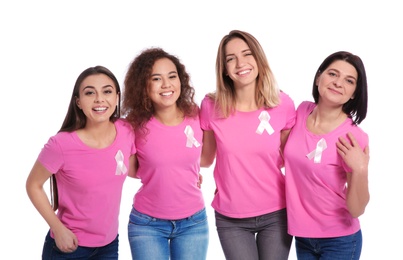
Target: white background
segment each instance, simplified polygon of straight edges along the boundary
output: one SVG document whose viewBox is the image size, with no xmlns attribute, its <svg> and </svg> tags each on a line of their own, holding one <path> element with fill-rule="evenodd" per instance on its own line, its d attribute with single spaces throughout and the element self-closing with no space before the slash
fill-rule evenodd
<svg viewBox="0 0 403 260">
<path fill-rule="evenodd" d="M 215 59 L 219 40 L 232 29 L 244 30 L 253 34 L 262 44 L 280 87 L 294 99 L 296 106 L 303 100 L 311 100 L 312 81 L 317 68 L 324 58 L 332 52 L 344 50 L 357 54 L 363 59 L 367 72 L 369 88 L 369 104 L 368 117 L 360 126 L 369 134 L 371 155 L 370 170 L 370 184 L 371 200 L 361 220 L 364 239 L 362 259 L 401 259 L 402 211 L 402 160 L 401 113 L 403 43 L 402 36 L 403 17 L 397 1 L 326 1 L 322 0 L 288 1 L 174 1 L 26 1 L 1 1 L 0 6 L 0 72 L 2 121 L 1 125 L 0 190 L 1 219 L 0 223 L 2 256 L 13 255 L 3 259 L 40 259 L 43 242 L 48 226 L 34 208 L 26 195 L 25 182 L 31 168 L 45 142 L 59 130 L 65 115 L 75 80 L 81 71 L 91 66 L 104 65 L 113 71 L 122 85 L 128 64 L 144 48 L 158 46 L 178 56 L 186 66 L 196 90 L 198 104 L 205 94 L 215 89 Z M 213 212 L 210 205 L 215 187 L 211 168 L 202 170 L 204 177 L 203 189 L 210 223 L 210 243 L 208 259 L 224 259 L 215 229 Z M 129 179 L 125 182 L 120 219 L 120 259 L 131 259 L 126 228 L 132 197 L 139 187 L 138 180 Z M 296 259 L 294 246 L 289 259 Z"/>
</svg>

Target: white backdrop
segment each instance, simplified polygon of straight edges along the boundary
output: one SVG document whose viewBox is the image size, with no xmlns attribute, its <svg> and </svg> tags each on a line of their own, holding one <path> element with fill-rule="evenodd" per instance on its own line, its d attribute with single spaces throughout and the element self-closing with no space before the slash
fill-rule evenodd
<svg viewBox="0 0 403 260">
<path fill-rule="evenodd" d="M 144 47 L 159 46 L 176 55 L 183 61 L 191 75 L 199 103 L 205 94 L 215 89 L 215 59 L 219 40 L 233 28 L 251 32 L 262 44 L 281 88 L 292 97 L 297 105 L 303 100 L 311 100 L 311 87 L 315 71 L 325 57 L 334 51 L 345 50 L 359 55 L 366 65 L 369 87 L 369 110 L 367 118 L 360 126 L 369 133 L 371 154 L 370 171 L 370 184 L 371 200 L 361 220 L 364 239 L 362 259 L 401 259 L 402 210 L 401 165 L 401 148 L 403 144 L 400 129 L 401 112 L 403 43 L 401 34 L 403 18 L 397 1 L 325 1 L 321 0 L 261 1 L 196 1 L 161 0 L 147 1 L 1 1 L 0 6 L 0 61 L 2 100 L 0 104 L 3 117 L 1 128 L 0 192 L 2 243 L 3 255 L 13 254 L 12 259 L 40 259 L 43 242 L 48 226 L 29 201 L 25 189 L 25 180 L 40 150 L 49 137 L 57 132 L 65 116 L 74 82 L 81 71 L 91 66 L 104 65 L 113 71 L 122 85 L 128 64 Z M 215 229 L 213 210 L 210 205 L 215 187 L 211 168 L 202 170 L 204 177 L 203 189 L 211 227 L 208 259 L 224 259 Z M 133 194 L 139 187 L 138 180 L 128 179 L 124 187 L 120 221 L 120 259 L 131 259 L 126 227 Z M 289 259 L 296 259 L 294 246 Z"/>
</svg>

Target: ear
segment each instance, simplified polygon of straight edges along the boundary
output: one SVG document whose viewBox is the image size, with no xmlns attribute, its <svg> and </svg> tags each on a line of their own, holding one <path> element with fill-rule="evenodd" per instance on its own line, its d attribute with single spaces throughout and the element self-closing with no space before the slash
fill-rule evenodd
<svg viewBox="0 0 403 260">
<path fill-rule="evenodd" d="M 315 84 L 318 88 L 319 82 L 320 75 L 318 75 L 315 80 Z"/>
<path fill-rule="evenodd" d="M 75 97 L 75 101 L 78 108 L 81 109 L 80 105 L 80 101 L 78 97 Z"/>
</svg>

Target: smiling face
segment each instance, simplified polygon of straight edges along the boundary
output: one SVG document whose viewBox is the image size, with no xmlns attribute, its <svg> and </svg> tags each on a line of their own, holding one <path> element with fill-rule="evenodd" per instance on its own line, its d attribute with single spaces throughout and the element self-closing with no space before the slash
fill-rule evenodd
<svg viewBox="0 0 403 260">
<path fill-rule="evenodd" d="M 168 108 L 176 107 L 176 102 L 180 96 L 181 90 L 181 84 L 175 64 L 171 60 L 167 58 L 163 58 L 156 61 L 153 66 L 151 76 L 148 87 L 148 94 L 153 104 L 155 111 Z"/>
<path fill-rule="evenodd" d="M 119 99 L 115 84 L 114 84 L 113 80 L 104 74 L 98 74 L 94 75 L 91 75 L 85 78 L 81 84 L 79 91 L 79 95 L 76 99 L 76 103 L 79 108 L 83 111 L 87 118 L 87 124 L 92 123 L 90 124 L 105 122 L 109 122 L 111 116 L 114 112 L 117 107 Z"/>
<path fill-rule="evenodd" d="M 227 72 L 229 77 L 233 80 L 235 88 L 238 88 L 246 86 L 255 86 L 257 75 L 258 77 L 258 69 L 256 61 L 249 47 L 246 42 L 239 38 L 235 38 L 230 40 L 225 47 L 226 67 Z"/>
<path fill-rule="evenodd" d="M 354 66 L 347 62 L 342 60 L 336 60 L 327 67 L 320 75 L 316 80 L 320 97 L 319 102 L 323 103 L 324 102 L 332 104 L 342 105 L 352 99 L 356 88 L 358 73 Z"/>
</svg>

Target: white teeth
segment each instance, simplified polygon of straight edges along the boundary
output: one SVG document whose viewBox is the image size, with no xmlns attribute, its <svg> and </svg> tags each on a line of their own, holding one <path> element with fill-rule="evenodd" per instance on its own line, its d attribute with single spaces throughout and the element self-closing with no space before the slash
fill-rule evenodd
<svg viewBox="0 0 403 260">
<path fill-rule="evenodd" d="M 173 92 L 165 92 L 160 94 L 160 95 L 164 96 L 168 96 L 173 94 Z"/>
<path fill-rule="evenodd" d="M 104 107 L 98 107 L 93 109 L 96 111 L 104 111 L 108 108 Z"/>
<path fill-rule="evenodd" d="M 238 75 L 243 75 L 249 72 L 250 72 L 250 70 L 246 70 L 238 73 L 240 74 Z"/>
</svg>

